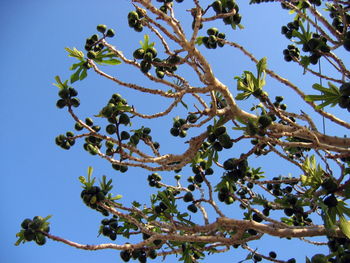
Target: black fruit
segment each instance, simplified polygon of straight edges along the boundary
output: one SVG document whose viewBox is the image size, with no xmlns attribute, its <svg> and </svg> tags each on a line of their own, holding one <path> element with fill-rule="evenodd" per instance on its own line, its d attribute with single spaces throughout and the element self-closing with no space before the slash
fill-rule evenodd
<svg viewBox="0 0 350 263">
<path fill-rule="evenodd" d="M 124 250 L 120 252 L 120 256 L 124 262 L 128 262 L 129 261 L 131 257 L 131 253 L 128 251 Z"/>
<path fill-rule="evenodd" d="M 272 258 L 276 258 L 277 256 L 277 255 L 274 251 L 270 251 L 272 252 L 269 252 L 269 256 Z"/>
<path fill-rule="evenodd" d="M 192 204 L 188 206 L 187 209 L 192 212 L 195 213 L 199 210 L 198 209 L 195 204 Z"/>
<path fill-rule="evenodd" d="M 327 194 L 333 193 L 337 190 L 338 186 L 338 185 L 334 179 L 332 178 L 328 178 L 321 184 L 323 185 L 321 185 L 323 189 L 327 191 Z"/>
<path fill-rule="evenodd" d="M 36 233 L 35 236 L 35 242 L 39 245 L 41 246 L 45 244 L 46 243 L 46 239 L 45 235 L 44 235 L 40 233 Z"/>
<path fill-rule="evenodd" d="M 194 200 L 193 198 L 193 194 L 191 192 L 187 192 L 184 196 L 183 198 L 184 202 L 190 202 Z"/>
<path fill-rule="evenodd" d="M 110 124 L 106 126 L 106 132 L 111 135 L 115 133 L 116 131 L 116 126 L 112 124 Z"/>
<path fill-rule="evenodd" d="M 130 138 L 130 134 L 128 132 L 124 131 L 122 131 L 120 135 L 120 139 L 122 140 L 126 140 Z"/>
<path fill-rule="evenodd" d="M 324 201 L 323 201 L 325 205 L 327 205 L 329 208 L 337 206 L 338 202 L 337 198 L 336 198 L 333 194 L 324 199 Z"/>
<path fill-rule="evenodd" d="M 32 222 L 32 220 L 28 218 L 24 220 L 23 220 L 21 224 L 21 227 L 24 229 L 28 229 L 28 225 Z"/>
<path fill-rule="evenodd" d="M 212 6 L 214 10 L 217 14 L 221 13 L 222 11 L 223 10 L 221 1 L 215 1 L 212 5 Z"/>
<path fill-rule="evenodd" d="M 115 33 L 116 32 L 112 29 L 108 29 L 106 33 L 106 36 L 109 37 L 114 37 Z"/>
<path fill-rule="evenodd" d="M 343 83 L 339 88 L 340 93 L 344 96 L 350 96 L 350 82 L 346 82 L 348 83 Z"/>
<path fill-rule="evenodd" d="M 350 104 L 350 100 L 349 96 L 344 96 L 344 95 L 340 97 L 338 103 L 339 107 L 343 108 L 347 108 Z"/>
<path fill-rule="evenodd" d="M 271 118 L 267 115 L 261 115 L 258 120 L 259 123 L 263 129 L 269 126 L 272 122 Z"/>
<path fill-rule="evenodd" d="M 119 123 L 122 124 L 126 125 L 129 124 L 130 120 L 130 119 L 126 113 L 122 113 L 119 117 Z"/>
<path fill-rule="evenodd" d="M 350 37 L 349 39 L 345 39 L 343 43 L 344 48 L 348 51 L 350 51 Z"/>
<path fill-rule="evenodd" d="M 143 48 L 138 48 L 140 49 L 136 49 L 133 53 L 133 57 L 136 59 L 143 59 L 143 58 L 145 54 L 145 52 Z"/>
<path fill-rule="evenodd" d="M 311 259 L 311 263 L 326 263 L 328 262 L 327 257 L 323 254 L 315 254 Z"/>
<path fill-rule="evenodd" d="M 26 241 L 31 241 L 35 239 L 35 232 L 31 229 L 26 229 L 23 234 Z"/>
<path fill-rule="evenodd" d="M 227 170 L 233 170 L 235 167 L 236 166 L 235 163 L 234 159 L 230 158 L 231 159 L 226 160 L 223 165 L 224 169 Z"/>
</svg>

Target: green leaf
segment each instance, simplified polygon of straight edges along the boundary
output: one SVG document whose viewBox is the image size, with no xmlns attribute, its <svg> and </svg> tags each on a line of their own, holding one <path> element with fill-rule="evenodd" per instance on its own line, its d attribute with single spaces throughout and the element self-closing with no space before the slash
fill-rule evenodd
<svg viewBox="0 0 350 263">
<path fill-rule="evenodd" d="M 145 34 L 147 35 L 144 35 L 144 41 L 140 41 L 140 44 L 143 49 L 146 50 L 149 48 L 154 47 L 155 43 L 154 42 L 150 43 L 149 42 L 149 35 Z"/>
<path fill-rule="evenodd" d="M 84 67 L 79 67 L 77 71 L 73 74 L 72 74 L 70 78 L 70 82 L 73 83 L 77 81 L 78 79 L 79 81 L 79 76 L 83 68 Z"/>
<path fill-rule="evenodd" d="M 88 178 L 90 179 L 92 175 L 93 171 L 93 167 L 89 166 L 88 169 Z"/>
<path fill-rule="evenodd" d="M 122 198 L 122 195 L 117 195 L 111 198 L 109 199 L 112 200 L 118 200 Z"/>
<path fill-rule="evenodd" d="M 264 73 L 267 67 L 267 58 L 265 57 L 263 58 L 258 62 L 256 66 L 257 66 L 258 75 L 258 79 L 260 79 L 261 75 L 262 74 Z"/>
<path fill-rule="evenodd" d="M 79 79 L 80 81 L 86 78 L 87 76 L 87 70 L 85 67 L 84 69 L 81 73 Z"/>
<path fill-rule="evenodd" d="M 84 54 L 83 52 L 78 50 L 75 48 L 71 49 L 66 47 L 65 50 L 70 54 L 67 56 L 72 57 L 74 57 L 80 60 L 83 60 L 84 58 Z"/>
<path fill-rule="evenodd" d="M 121 61 L 117 59 L 111 59 L 107 60 L 95 60 L 98 64 L 103 65 L 117 65 L 121 64 Z"/>
<path fill-rule="evenodd" d="M 307 157 L 305 161 L 302 166 L 304 171 L 305 171 L 305 175 L 301 175 L 302 184 L 305 186 L 310 186 L 315 190 L 317 189 L 322 182 L 322 177 L 324 174 L 323 168 L 319 165 L 320 164 L 316 165 L 316 159 L 314 155 L 310 156 L 312 157 Z"/>
<path fill-rule="evenodd" d="M 317 90 L 323 93 L 319 95 L 309 95 L 305 96 L 305 100 L 310 102 L 319 101 L 325 101 L 316 107 L 319 108 L 323 108 L 326 106 L 331 105 L 331 107 L 333 107 L 338 104 L 339 99 L 341 96 L 341 94 L 339 90 L 335 85 L 330 82 L 328 84 L 329 88 L 324 87 L 319 84 L 315 83 L 312 87 L 316 90 Z"/>
<path fill-rule="evenodd" d="M 22 230 L 16 234 L 16 237 L 18 237 L 18 239 L 15 243 L 15 246 L 19 246 L 21 243 L 25 243 L 26 241 L 24 237 L 24 230 Z"/>
<path fill-rule="evenodd" d="M 344 235 L 348 237 L 346 238 L 350 238 L 350 222 L 346 220 L 347 219 L 343 216 L 340 216 L 340 228 Z"/>
</svg>

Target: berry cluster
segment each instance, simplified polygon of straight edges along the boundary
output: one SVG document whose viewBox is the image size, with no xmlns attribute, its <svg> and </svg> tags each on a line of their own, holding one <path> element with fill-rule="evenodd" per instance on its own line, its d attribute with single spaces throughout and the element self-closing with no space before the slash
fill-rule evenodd
<svg viewBox="0 0 350 263">
<path fill-rule="evenodd" d="M 337 262 L 344 263 L 350 262 L 350 240 L 347 238 L 338 238 L 332 237 L 334 238 L 329 238 L 328 245 L 329 248 L 332 253 L 333 257 L 332 258 L 328 258 L 328 262 L 335 263 Z"/>
<path fill-rule="evenodd" d="M 242 16 L 238 13 L 239 11 L 239 7 L 235 1 L 233 0 L 227 0 L 223 2 L 218 0 L 216 1 L 214 1 L 211 6 L 218 16 L 218 14 L 224 14 L 232 12 L 232 11 L 234 8 L 236 12 L 234 15 L 223 18 L 223 23 L 224 21 L 225 25 L 230 25 L 233 27 L 240 24 Z"/>
<path fill-rule="evenodd" d="M 144 16 L 142 12 L 138 9 L 139 10 L 129 12 L 127 17 L 128 21 L 128 25 L 132 28 L 137 32 L 142 32 L 143 28 L 142 22 L 141 20 Z"/>
<path fill-rule="evenodd" d="M 156 73 L 157 77 L 162 78 L 160 79 L 164 78 L 165 72 L 174 73 L 177 69 L 176 63 L 177 65 L 181 60 L 181 58 L 177 55 L 176 54 L 168 57 L 167 59 L 163 60 L 156 58 L 153 60 L 153 64 L 156 68 Z"/>
<path fill-rule="evenodd" d="M 311 54 L 309 57 L 310 63 L 313 64 L 317 64 L 318 60 L 321 56 L 321 52 L 326 53 L 330 52 L 330 48 L 327 44 L 327 39 L 317 34 L 313 34 L 313 37 L 305 44 L 303 46 L 302 50 L 305 52 L 310 52 Z"/>
<path fill-rule="evenodd" d="M 203 37 L 202 40 L 203 43 L 206 48 L 211 49 L 215 49 L 218 47 L 216 46 L 222 47 L 224 46 L 224 42 L 223 41 L 225 38 L 226 37 L 224 33 L 220 33 L 218 29 L 213 27 L 214 28 L 209 28 L 207 31 L 208 36 Z"/>
<path fill-rule="evenodd" d="M 242 179 L 246 176 L 248 176 L 248 171 L 249 169 L 248 162 L 246 159 L 240 160 L 240 161 L 234 158 L 229 158 L 231 159 L 227 159 L 223 164 L 224 169 L 227 171 L 226 174 L 229 178 L 230 178 L 235 182 L 236 182 L 240 179 Z"/>
<path fill-rule="evenodd" d="M 149 183 L 149 186 L 154 187 L 160 188 L 159 182 L 160 182 L 162 178 L 158 173 L 154 173 L 150 175 L 149 175 L 147 179 Z"/>
<path fill-rule="evenodd" d="M 34 241 L 39 245 L 44 245 L 46 242 L 46 238 L 44 234 L 41 232 L 44 232 L 49 233 L 50 229 L 49 224 L 45 219 L 40 216 L 36 216 L 32 218 L 34 219 L 28 219 L 30 218 L 25 219 L 21 224 L 22 230 L 20 233 L 23 233 L 23 237 L 25 241 Z"/>
<path fill-rule="evenodd" d="M 344 83 L 340 86 L 339 90 L 341 94 L 341 95 L 338 102 L 339 107 L 346 109 L 350 112 L 350 82 L 346 82 L 348 83 Z"/>
<path fill-rule="evenodd" d="M 81 193 L 81 197 L 83 200 L 83 201 L 87 206 L 100 212 L 105 216 L 109 216 L 109 212 L 97 204 L 99 202 L 105 200 L 107 193 L 107 192 L 103 190 L 102 191 L 100 187 L 96 186 L 91 186 L 93 187 L 85 187 Z"/>
<path fill-rule="evenodd" d="M 333 27 L 337 30 L 342 33 L 342 32 L 346 31 L 345 25 L 349 25 L 350 21 L 350 14 L 346 11 L 342 5 L 338 4 L 333 4 L 329 6 L 330 16 L 333 19 L 332 24 Z"/>
<path fill-rule="evenodd" d="M 283 50 L 284 60 L 288 62 L 292 61 L 294 59 L 299 60 L 300 56 L 300 52 L 298 48 L 296 46 L 292 45 L 288 45 L 287 49 L 285 49 Z"/>
<path fill-rule="evenodd" d="M 157 51 L 154 47 L 150 47 L 145 50 L 142 48 L 140 48 L 134 51 L 133 55 L 135 59 L 142 59 L 142 61 L 140 63 L 140 68 L 143 73 L 147 73 L 151 68 L 152 66 L 152 62 L 157 56 Z"/>
<path fill-rule="evenodd" d="M 305 9 L 310 7 L 310 6 L 309 2 L 312 4 L 317 5 L 315 6 L 320 6 L 321 4 L 321 0 L 309 0 L 309 1 L 310 2 L 305 1 L 298 1 L 290 3 L 293 4 L 295 6 L 300 6 L 300 2 L 301 4 L 301 9 Z M 289 8 L 285 3 L 281 3 L 282 8 L 288 10 L 292 8 Z"/>
<path fill-rule="evenodd" d="M 285 110 L 287 109 L 287 105 L 286 104 L 282 104 L 280 103 L 284 100 L 283 96 L 276 96 L 275 98 L 275 102 L 273 103 L 275 107 L 281 109 L 281 110 Z M 274 122 L 276 120 L 275 115 L 273 118 L 270 114 L 270 116 Z"/>
<path fill-rule="evenodd" d="M 97 34 L 92 35 L 91 37 L 86 39 L 85 48 L 86 51 L 88 51 L 87 56 L 87 57 L 91 59 L 95 59 L 97 57 L 97 53 L 103 50 L 104 46 L 102 43 L 100 43 L 101 39 L 108 37 L 114 37 L 115 33 L 116 32 L 112 29 L 107 29 L 107 26 L 102 24 L 98 24 L 96 30 L 104 35 L 102 37 L 100 40 L 99 37 Z"/>
<path fill-rule="evenodd" d="M 281 28 L 281 32 L 286 38 L 291 39 L 293 36 L 293 30 L 294 30 L 298 31 L 300 26 L 299 24 L 299 20 L 296 20 L 292 22 L 289 22 L 286 26 L 282 26 Z"/>
<path fill-rule="evenodd" d="M 110 238 L 113 241 L 115 241 L 117 237 L 118 225 L 118 221 L 116 216 L 111 217 L 110 219 L 106 218 L 101 221 L 101 225 L 99 233 L 105 236 Z"/>
<path fill-rule="evenodd" d="M 79 94 L 78 93 L 74 88 L 70 87 L 64 87 L 59 90 L 58 94 L 60 98 L 56 103 L 56 106 L 61 109 L 65 107 L 65 106 L 69 107 L 73 106 L 74 107 L 78 107 L 80 104 L 80 102 L 78 98 L 75 97 Z"/>
<path fill-rule="evenodd" d="M 191 204 L 187 206 L 187 209 L 192 212 L 195 213 L 199 210 L 198 209 L 196 205 L 195 206 L 194 198 L 192 192 L 187 192 L 183 197 L 183 201 L 189 203 L 187 202 L 192 202 Z"/>
<path fill-rule="evenodd" d="M 128 250 L 124 250 L 120 252 L 120 256 L 124 262 L 129 262 L 131 258 L 132 259 L 134 260 L 138 259 L 140 263 L 146 263 L 147 261 L 147 257 L 151 258 L 149 259 L 154 259 L 157 257 L 157 253 L 156 250 L 152 249 L 151 249 L 146 252 L 146 249 L 142 249 L 136 249 L 132 251 Z"/>
<path fill-rule="evenodd" d="M 55 141 L 56 145 L 60 146 L 62 149 L 69 150 L 71 146 L 73 146 L 75 144 L 74 133 L 70 131 L 69 131 L 65 134 L 67 135 L 62 134 L 58 135 L 55 139 Z"/>
<path fill-rule="evenodd" d="M 224 149 L 222 148 L 228 149 L 232 148 L 233 144 L 233 143 L 229 135 L 227 134 L 225 126 L 220 126 L 215 128 L 211 125 L 210 124 L 207 128 L 208 135 L 208 139 L 207 139 L 210 144 L 212 144 L 213 148 L 217 151 L 221 151 Z"/>
<path fill-rule="evenodd" d="M 187 132 L 185 131 L 189 129 L 181 126 L 185 125 L 187 122 L 187 120 L 180 118 L 179 119 L 175 119 L 173 123 L 173 127 L 170 130 L 171 136 L 172 134 L 175 138 L 176 137 L 178 136 L 182 138 L 186 137 L 187 133 Z"/>
</svg>

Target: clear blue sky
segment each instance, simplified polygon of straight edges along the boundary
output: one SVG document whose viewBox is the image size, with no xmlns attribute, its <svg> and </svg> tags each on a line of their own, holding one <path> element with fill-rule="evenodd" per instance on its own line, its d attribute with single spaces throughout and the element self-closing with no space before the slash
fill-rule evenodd
<svg viewBox="0 0 350 263">
<path fill-rule="evenodd" d="M 88 165 L 94 166 L 94 175 L 99 176 L 105 174 L 116 180 L 115 193 L 124 194 L 125 205 L 136 199 L 149 201 L 148 193 L 153 190 L 145 187 L 147 183 L 146 178 L 150 172 L 132 169 L 126 174 L 118 174 L 113 171 L 108 163 L 84 152 L 80 144 L 69 151 L 64 151 L 55 145 L 54 138 L 59 134 L 72 129 L 74 123 L 65 111 L 56 108 L 57 88 L 52 85 L 55 75 L 60 75 L 64 80 L 70 76 L 69 66 L 76 61 L 68 57 L 63 47 L 76 47 L 82 50 L 86 38 L 94 34 L 96 25 L 102 23 L 114 28 L 118 35 L 110 42 L 117 45 L 130 57 L 134 49 L 138 48 L 138 40 L 143 39 L 143 34 L 133 32 L 127 27 L 126 14 L 134 8 L 126 0 L 110 1 L 74 0 L 52 1 L 37 0 L 27 1 L 14 0 L 0 2 L 1 61 L 0 68 L 1 127 L 0 132 L 1 157 L 2 201 L 0 233 L 0 263 L 44 263 L 103 262 L 108 263 L 121 262 L 118 251 L 109 250 L 94 252 L 78 250 L 50 240 L 43 248 L 29 242 L 18 247 L 13 245 L 22 220 L 27 217 L 53 215 L 51 222 L 51 232 L 74 241 L 89 244 L 111 242 L 104 237 L 96 238 L 99 222 L 103 217 L 86 207 L 80 199 L 80 185 L 77 179 L 81 174 L 85 176 Z M 242 23 L 247 29 L 240 31 L 231 31 L 220 22 L 219 27 L 227 33 L 227 37 L 247 46 L 258 58 L 268 56 L 268 64 L 291 79 L 297 80 L 302 70 L 294 65 L 283 62 L 282 51 L 288 43 L 279 33 L 282 25 L 291 19 L 286 12 L 279 13 L 272 5 L 248 6 L 245 1 L 239 1 L 243 18 Z M 147 113 L 155 112 L 158 108 L 157 98 L 144 96 L 126 90 L 98 77 L 91 71 L 88 78 L 84 81 L 75 85 L 82 103 L 79 113 L 82 118 L 96 114 L 114 91 L 123 94 L 131 103 Z M 236 52 L 226 47 L 209 52 L 203 49 L 212 63 L 217 76 L 234 90 L 235 84 L 232 77 L 241 74 L 243 70 L 254 70 L 255 66 Z M 307 255 L 312 255 L 314 251 L 322 251 L 321 248 L 314 249 L 303 243 L 296 251 L 296 243 L 286 241 L 282 243 L 277 239 L 267 239 L 262 246 L 262 252 L 268 252 L 270 248 L 281 248 L 284 260 L 295 256 L 301 263 Z M 179 151 L 181 144 L 166 132 L 171 128 L 171 120 L 163 119 L 152 128 L 160 141 L 169 142 L 168 146 L 164 145 L 162 149 L 166 152 L 172 149 Z M 271 80 L 267 91 L 272 94 L 284 94 L 290 109 L 299 109 L 299 104 L 293 104 L 295 95 Z M 236 262 L 244 258 L 245 254 L 232 252 L 225 255 L 209 257 L 204 262 L 213 262 L 219 259 L 232 262 Z M 266 159 L 255 163 L 269 162 L 270 176 L 292 173 L 294 170 L 282 170 L 271 161 Z M 137 75 L 117 66 L 109 72 L 116 72 L 124 79 L 131 78 L 142 81 Z M 304 80 L 303 85 L 309 86 L 317 79 Z M 190 24 L 190 20 L 183 18 L 182 22 Z M 251 106 L 250 102 L 245 104 L 246 109 Z M 173 257 L 166 262 L 176 262 Z M 311 112 L 310 108 L 304 110 Z"/>
</svg>

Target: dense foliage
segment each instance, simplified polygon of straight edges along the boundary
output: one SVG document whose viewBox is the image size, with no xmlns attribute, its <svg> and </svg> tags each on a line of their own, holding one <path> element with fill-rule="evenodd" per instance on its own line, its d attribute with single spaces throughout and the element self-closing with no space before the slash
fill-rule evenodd
<svg viewBox="0 0 350 263">
<path fill-rule="evenodd" d="M 290 14 L 291 21 L 281 27 L 281 35 L 292 42 L 280 53 L 286 62 L 292 62 L 322 81 L 313 85 L 313 94 L 306 94 L 302 82 L 294 84 L 268 67 L 268 58 L 258 59 L 243 46 L 230 40 L 220 28 L 228 26 L 235 30 L 244 30 L 244 16 L 235 0 L 193 1 L 191 10 L 183 10 L 183 0 L 132 0 L 129 13 L 125 15 L 125 23 L 141 36 L 140 46 L 131 54 L 124 54 L 110 42 L 117 33 L 103 24 L 97 25 L 96 32 L 84 42 L 86 52 L 73 48 L 65 48 L 69 55 L 78 61 L 70 67 L 73 72 L 69 80 L 56 79 L 58 94 L 57 107 L 66 110 L 73 119 L 74 131 L 68 131 L 55 137 L 56 145 L 66 150 L 81 145 L 86 152 L 104 159 L 119 173 L 128 173 L 128 167 L 138 167 L 144 170 L 149 187 L 155 189 L 149 201 L 138 200 L 129 205 L 122 202 L 122 195 L 112 194 L 113 181 L 104 175 L 98 184 L 89 166 L 87 177 L 79 177 L 82 186 L 81 199 L 86 206 L 99 212 L 103 216 L 98 233 L 109 238 L 113 243 L 94 245 L 79 244 L 51 234 L 48 220 L 50 216 L 43 218 L 39 216 L 22 221 L 17 244 L 33 241 L 40 245 L 51 239 L 85 250 L 111 249 L 120 250 L 120 258 L 126 262 L 137 259 L 142 262 L 175 254 L 185 263 L 198 262 L 214 253 L 223 253 L 239 247 L 247 251 L 247 261 L 296 262 L 294 258 L 287 259 L 279 258 L 278 252 L 272 251 L 266 254 L 249 246 L 250 242 L 259 240 L 265 235 L 328 246 L 330 252 L 306 258 L 306 262 L 318 263 L 329 262 L 350 262 L 350 209 L 347 204 L 350 197 L 350 139 L 319 132 L 320 127 L 306 111 L 313 109 L 312 114 L 319 115 L 345 130 L 350 128 L 350 123 L 331 113 L 331 107 L 338 107 L 350 112 L 350 72 L 341 57 L 350 55 L 350 4 L 345 1 L 302 0 L 298 1 L 263 1 L 251 0 L 250 5 L 271 2 Z M 172 102 L 164 109 L 152 115 L 137 112 L 137 106 L 118 93 L 113 93 L 97 115 L 80 117 L 76 110 L 80 105 L 77 90 L 70 85 L 86 78 L 89 74 L 95 73 L 135 92 L 151 94 L 165 98 Z M 234 78 L 236 90 L 231 90 L 214 75 L 211 65 L 203 54 L 203 50 L 218 48 L 237 49 L 256 65 L 256 72 L 246 71 Z M 170 120 L 169 138 L 178 140 L 183 149 L 182 154 L 161 152 L 162 143 L 152 136 L 152 130 L 158 129 L 157 119 L 167 116 Z M 273 79 L 295 92 L 297 98 L 307 106 L 300 112 L 289 112 L 283 94 L 272 97 L 267 93 L 268 79 Z M 101 65 L 117 68 L 122 64 L 136 69 L 154 86 L 134 83 L 132 77 L 127 82 L 102 70 Z M 282 171 L 279 177 L 265 172 L 266 167 L 255 167 L 252 158 L 262 158 L 267 155 L 296 167 L 295 171 Z M 188 27 L 176 18 L 175 13 L 181 11 L 190 16 L 192 22 Z M 332 74 L 324 73 L 314 66 L 321 60 L 332 68 Z M 180 106 L 187 114 L 170 119 L 174 110 Z M 254 106 L 248 111 L 239 105 L 244 100 L 249 100 Z M 226 214 L 227 206 L 237 210 L 234 218 Z M 194 105 L 192 109 L 183 101 L 190 96 Z M 137 123 L 141 120 L 150 122 L 147 127 Z M 175 175 L 175 184 L 165 178 Z M 312 237 L 323 237 L 323 241 L 314 241 Z M 195 78 L 202 84 L 191 85 Z M 184 78 L 191 72 L 193 79 Z M 326 80 L 328 84 L 323 86 L 322 80 Z"/>
</svg>

